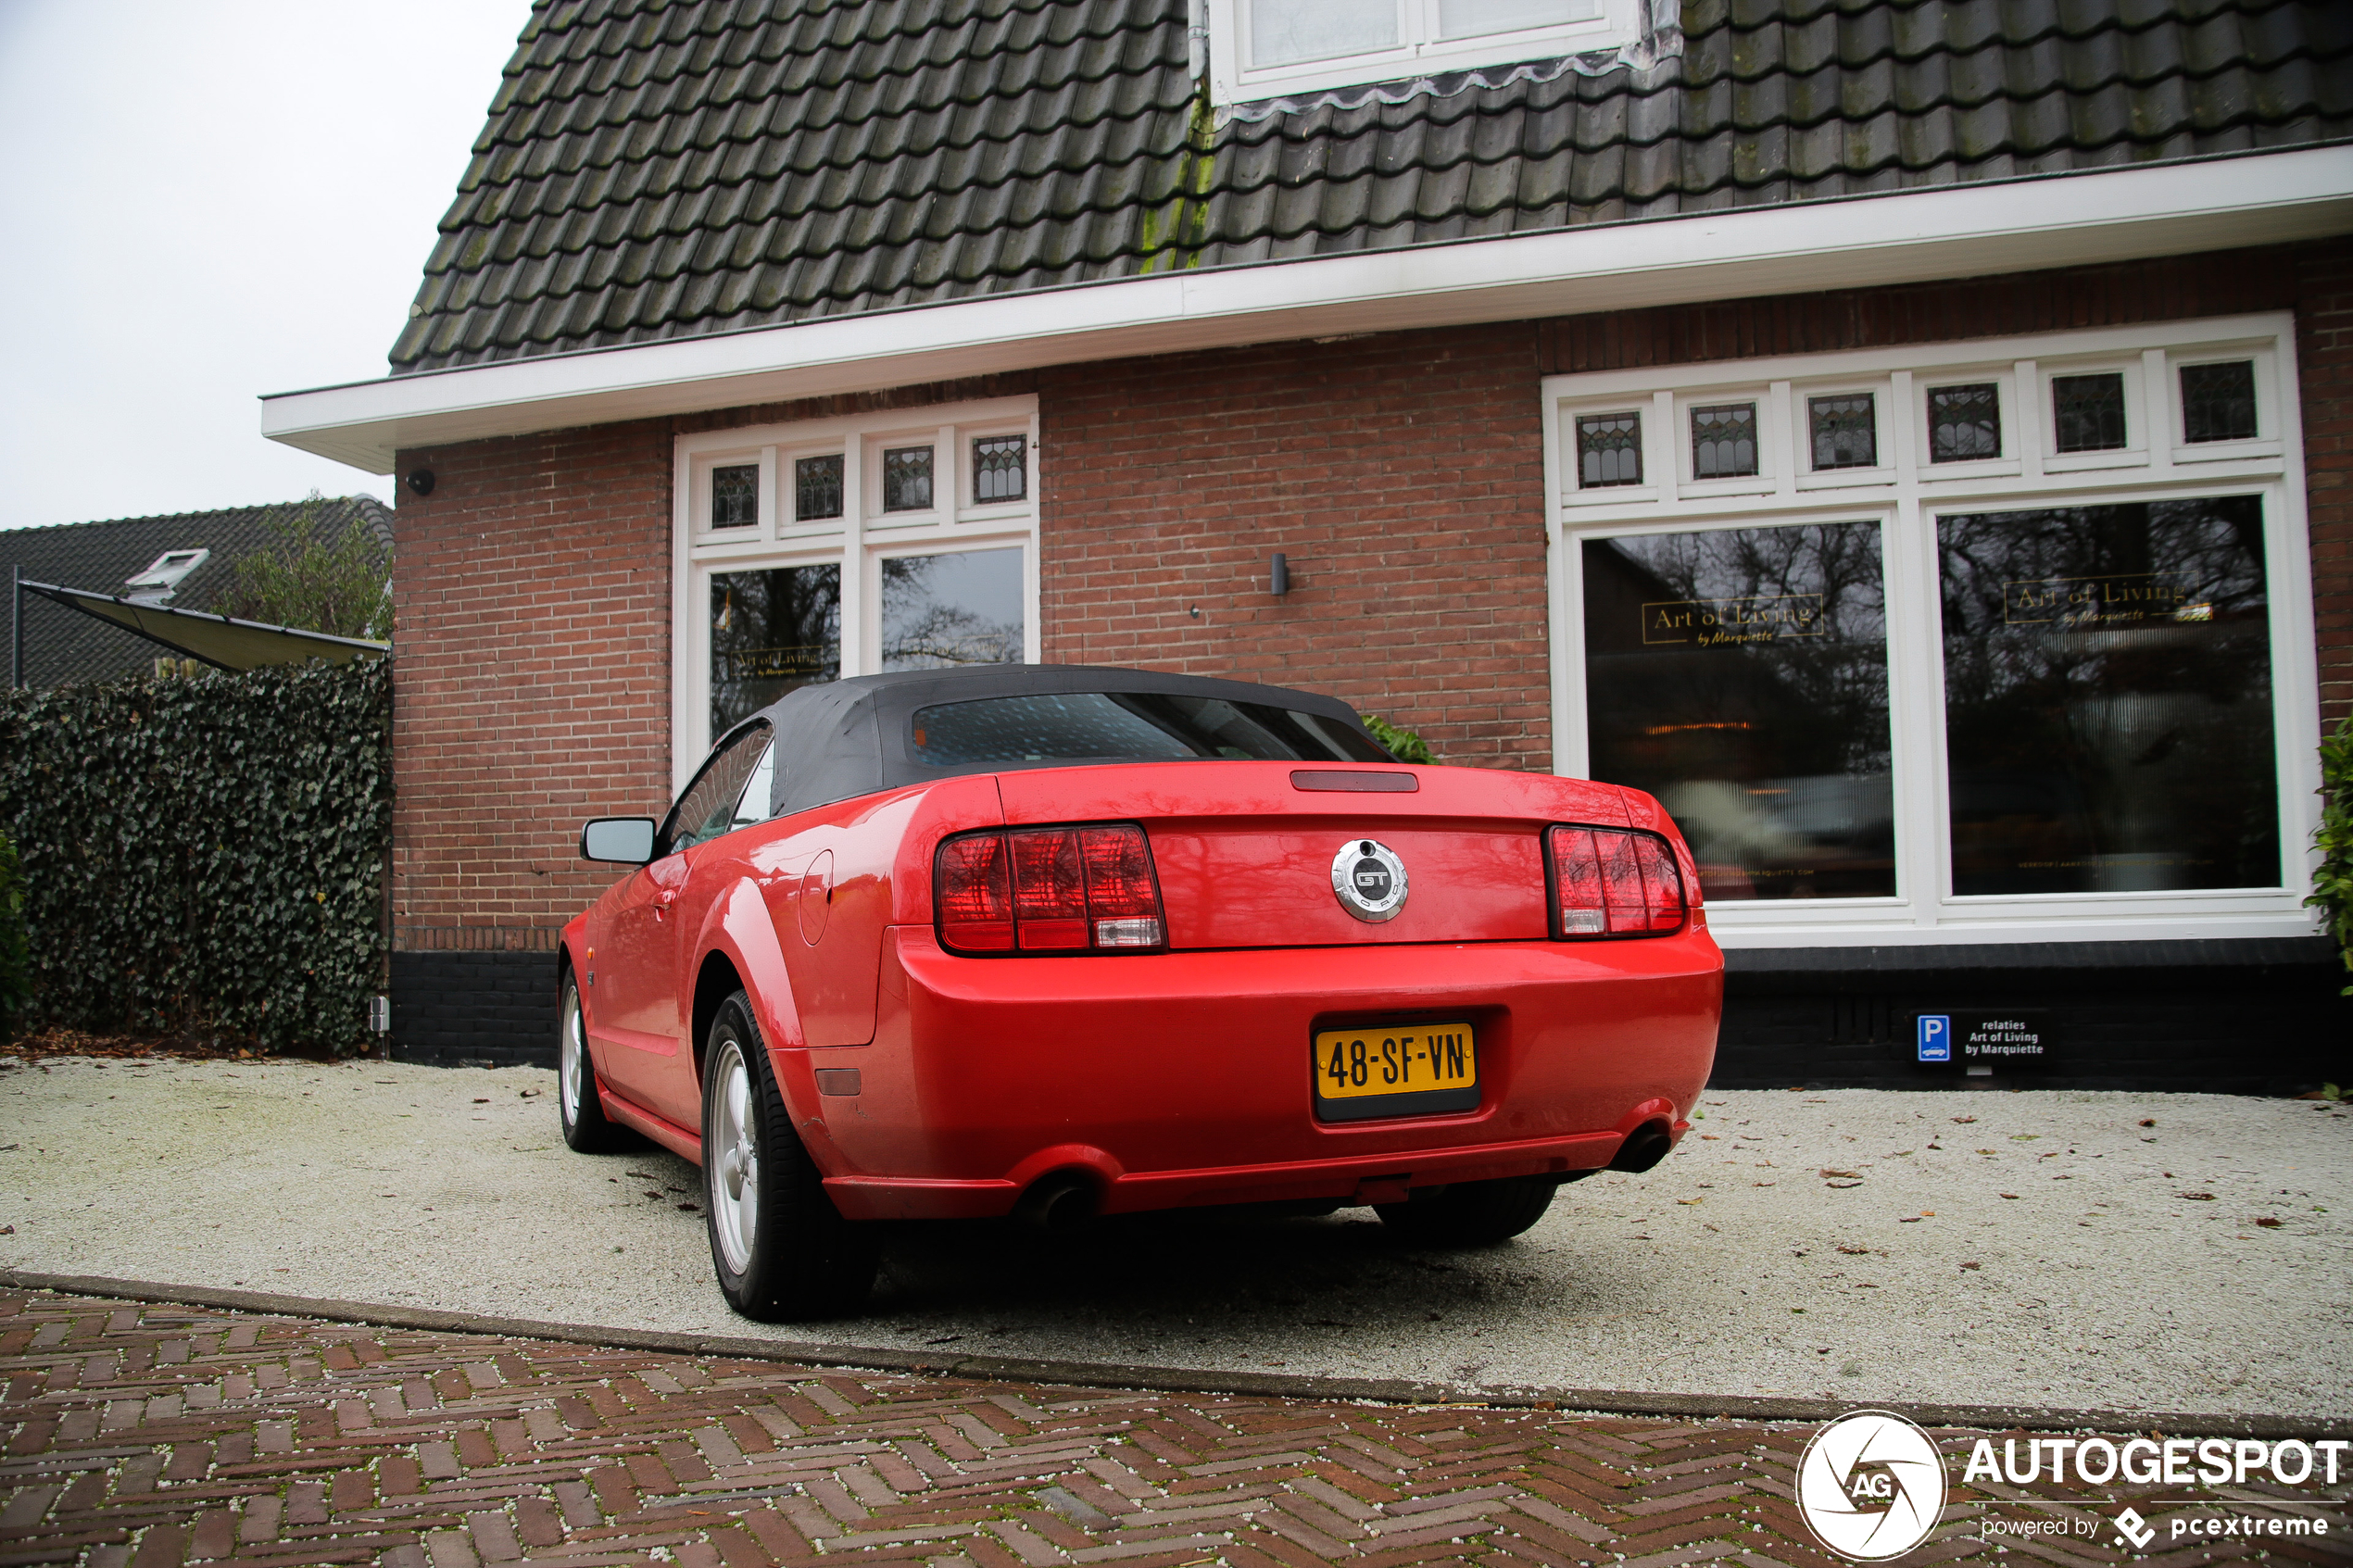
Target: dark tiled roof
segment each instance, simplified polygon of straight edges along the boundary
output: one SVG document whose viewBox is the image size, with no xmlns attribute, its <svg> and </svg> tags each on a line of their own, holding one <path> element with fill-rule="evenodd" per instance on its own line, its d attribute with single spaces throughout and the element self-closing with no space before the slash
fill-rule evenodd
<svg viewBox="0 0 2353 1568">
<path fill-rule="evenodd" d="M 30 580 L 120 596 L 126 581 L 173 549 L 204 548 L 211 552 L 197 569 L 181 581 L 168 603 L 172 608 L 213 609 L 233 585 L 239 562 L 273 541 L 272 526 L 295 516 L 308 502 L 293 502 L 215 511 L 0 531 L 0 659 L 5 659 L 14 629 L 7 579 L 12 565 Z M 41 687 L 149 673 L 167 650 L 130 633 L 35 595 L 25 596 L 25 683 Z M 321 500 L 318 523 L 329 538 L 339 538 L 354 522 L 371 529 L 388 548 L 392 538 L 393 511 L 372 497 L 364 495 Z"/>
<path fill-rule="evenodd" d="M 1684 0 L 1680 52 L 1642 69 L 1592 56 L 1395 83 L 1207 117 L 1187 75 L 1186 0 L 538 0 L 391 358 L 396 372 L 701 334 L 1191 266 L 1335 254 L 1612 220 L 2314 144 L 2353 136 L 2353 6 L 2328 0 Z"/>
</svg>

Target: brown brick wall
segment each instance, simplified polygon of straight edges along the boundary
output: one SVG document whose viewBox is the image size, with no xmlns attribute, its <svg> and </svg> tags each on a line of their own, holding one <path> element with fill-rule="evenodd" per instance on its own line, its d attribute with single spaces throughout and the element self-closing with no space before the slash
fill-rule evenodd
<svg viewBox="0 0 2353 1568">
<path fill-rule="evenodd" d="M 437 477 L 429 497 L 400 488 L 396 529 L 395 815 L 395 930 L 397 947 L 535 947 L 612 879 L 576 856 L 578 823 L 590 814 L 660 812 L 668 797 L 671 433 L 667 421 L 646 421 L 400 453 L 396 473 L 429 468 Z"/>
<path fill-rule="evenodd" d="M 2296 307 L 2325 709 L 2353 709 L 2353 250 L 2319 245 L 2057 272 L 1174 356 L 403 453 L 398 472 L 430 466 L 440 481 L 430 498 L 402 493 L 397 525 L 396 921 L 403 947 L 535 947 L 610 879 L 577 860 L 571 834 L 589 813 L 661 809 L 668 790 L 670 473 L 674 433 L 1036 391 L 1042 408 L 1042 620 L 1047 659 L 1231 674 L 1327 691 L 1423 733 L 1449 761 L 1542 770 L 1551 754 L 1538 381 L 1541 374 L 1973 337 Z M 1270 555 L 1290 556 L 1293 589 L 1280 601 L 1265 592 Z"/>
<path fill-rule="evenodd" d="M 2353 712 L 2353 245 L 2311 246 L 2297 257 L 2297 337 L 2322 713 L 2332 722 Z"/>
<path fill-rule="evenodd" d="M 1066 369 L 1041 376 L 1042 624 L 1048 661 L 1136 666 L 1260 680 L 1326 691 L 1421 733 L 1450 762 L 1544 770 L 1550 761 L 1544 532 L 1535 334 L 1525 322 L 1453 331 L 1378 335 L 1323 345 L 1287 344 Z M 1279 600 L 1266 591 L 1273 552 L 1288 554 L 1292 590 Z"/>
</svg>

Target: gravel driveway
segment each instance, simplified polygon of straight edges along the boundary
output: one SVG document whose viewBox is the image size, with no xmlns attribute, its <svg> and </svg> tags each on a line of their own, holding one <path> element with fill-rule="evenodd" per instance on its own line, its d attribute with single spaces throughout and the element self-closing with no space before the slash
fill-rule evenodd
<svg viewBox="0 0 2353 1568">
<path fill-rule="evenodd" d="M 912 1226 L 895 1236 L 871 1314 L 854 1323 L 764 1330 L 730 1315 L 713 1286 L 694 1169 L 660 1150 L 587 1159 L 562 1148 L 548 1072 L 342 1064 L 69 1060 L 0 1071 L 0 1266 L 412 1305 L 572 1323 L 1098 1361 L 1423 1379 L 1458 1384 L 2345 1417 L 2353 1366 L 2353 1115 L 2323 1102 L 2072 1092 L 1721 1092 L 1706 1096 L 1694 1136 L 1648 1176 L 1604 1175 L 1564 1189 L 1544 1222 L 1515 1244 L 1471 1253 L 1416 1252 L 1392 1246 L 1366 1210 L 1308 1222 L 1149 1217 L 1110 1223 L 1079 1239 L 1037 1238 L 1000 1224 Z"/>
</svg>

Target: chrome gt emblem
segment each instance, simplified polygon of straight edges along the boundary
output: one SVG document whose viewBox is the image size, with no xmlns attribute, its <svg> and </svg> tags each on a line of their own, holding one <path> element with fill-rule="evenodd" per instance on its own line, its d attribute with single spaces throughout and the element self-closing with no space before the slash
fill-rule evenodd
<svg viewBox="0 0 2353 1568">
<path fill-rule="evenodd" d="M 1355 917 L 1369 923 L 1390 921 L 1402 910 L 1408 894 L 1407 873 L 1400 857 L 1385 846 L 1369 839 L 1353 839 L 1341 846 L 1331 863 L 1331 884 L 1340 905 Z"/>
</svg>

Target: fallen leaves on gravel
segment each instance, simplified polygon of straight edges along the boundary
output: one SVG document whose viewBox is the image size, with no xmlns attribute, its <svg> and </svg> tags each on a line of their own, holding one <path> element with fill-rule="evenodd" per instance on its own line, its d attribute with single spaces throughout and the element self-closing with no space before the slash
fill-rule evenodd
<svg viewBox="0 0 2353 1568">
<path fill-rule="evenodd" d="M 2279 1227 L 2283 1223 L 2279 1218 L 2272 1216 L 2258 1216 L 2251 1223 L 2259 1227 L 2271 1228 Z"/>
<path fill-rule="evenodd" d="M 1981 1262 L 1973 1261 L 1963 1261 L 1958 1264 L 1959 1269 L 1966 1271 L 1980 1271 L 1982 1266 Z"/>
<path fill-rule="evenodd" d="M 2019 1198 L 2020 1195 L 2014 1193 L 2004 1192 L 1999 1194 L 2002 1198 L 2015 1200 Z"/>
<path fill-rule="evenodd" d="M 1966 1124 L 1975 1123 L 1978 1119 L 1972 1115 L 1968 1115 L 1951 1118 L 1956 1124 Z"/>
<path fill-rule="evenodd" d="M 1818 1174 L 1824 1178 L 1845 1178 L 1859 1179 L 1860 1173 L 1855 1171 L 1828 1169 L 1820 1169 Z"/>
<path fill-rule="evenodd" d="M 2183 1199 L 2196 1201 L 2215 1201 L 2215 1195 L 2210 1192 L 2192 1192 L 2184 1191 L 2176 1195 Z"/>
<path fill-rule="evenodd" d="M 1868 1254 L 1870 1249 L 1867 1247 L 1851 1247 L 1840 1243 L 1835 1249 L 1841 1253 L 1848 1255 L 1861 1255 Z"/>
</svg>

